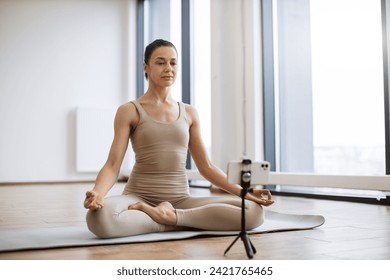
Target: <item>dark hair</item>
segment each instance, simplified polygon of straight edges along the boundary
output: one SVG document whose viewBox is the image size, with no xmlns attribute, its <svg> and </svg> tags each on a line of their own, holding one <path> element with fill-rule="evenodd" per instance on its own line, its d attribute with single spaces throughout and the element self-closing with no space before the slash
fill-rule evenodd
<svg viewBox="0 0 390 280">
<path fill-rule="evenodd" d="M 156 39 L 145 48 L 144 59 L 144 63 L 147 64 L 148 64 L 152 54 L 154 50 L 155 50 L 160 47 L 171 47 L 175 49 L 175 50 L 177 54 L 177 50 L 173 43 L 170 42 L 162 39 Z M 145 73 L 145 78 L 148 79 L 147 73 Z"/>
</svg>

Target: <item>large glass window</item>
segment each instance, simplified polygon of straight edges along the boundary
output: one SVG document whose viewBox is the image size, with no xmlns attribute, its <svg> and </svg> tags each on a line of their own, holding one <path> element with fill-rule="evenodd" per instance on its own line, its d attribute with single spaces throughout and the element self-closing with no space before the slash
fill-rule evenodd
<svg viewBox="0 0 390 280">
<path fill-rule="evenodd" d="M 274 87 L 275 139 L 275 163 L 279 171 L 294 172 L 310 172 L 328 174 L 385 175 L 385 131 L 381 10 L 381 0 L 273 0 L 272 5 L 273 13 Z"/>
<path fill-rule="evenodd" d="M 381 4 L 379 0 L 311 0 L 310 7 L 312 60 L 313 127 L 314 163 L 314 171 L 320 173 L 329 173 L 379 175 L 385 174 L 385 142 L 383 68 L 382 47 Z"/>
</svg>

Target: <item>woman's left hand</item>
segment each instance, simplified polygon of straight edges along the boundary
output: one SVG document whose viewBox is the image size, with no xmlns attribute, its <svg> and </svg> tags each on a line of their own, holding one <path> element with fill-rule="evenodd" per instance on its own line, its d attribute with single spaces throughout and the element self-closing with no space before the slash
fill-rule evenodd
<svg viewBox="0 0 390 280">
<path fill-rule="evenodd" d="M 272 198 L 271 192 L 269 190 L 265 189 L 255 189 L 247 195 L 246 198 L 258 203 L 259 204 L 263 206 L 268 206 L 274 203 L 274 201 Z"/>
</svg>

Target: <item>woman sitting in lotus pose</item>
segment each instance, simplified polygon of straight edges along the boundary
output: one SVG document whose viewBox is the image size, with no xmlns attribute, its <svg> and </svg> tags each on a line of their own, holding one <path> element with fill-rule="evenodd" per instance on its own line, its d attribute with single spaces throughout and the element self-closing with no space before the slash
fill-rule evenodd
<svg viewBox="0 0 390 280">
<path fill-rule="evenodd" d="M 115 135 L 106 163 L 98 174 L 94 188 L 87 192 L 84 206 L 89 210 L 87 214 L 87 224 L 91 232 L 102 238 L 109 238 L 175 230 L 181 228 L 193 228 L 209 230 L 239 230 L 241 226 L 241 186 L 228 183 L 226 174 L 211 163 L 208 157 L 201 137 L 199 119 L 196 109 L 190 105 L 175 101 L 170 94 L 170 88 L 176 79 L 178 58 L 175 46 L 166 40 L 157 40 L 146 46 L 144 61 L 144 73 L 149 82 L 148 90 L 138 99 L 121 105 L 117 111 L 114 124 Z M 236 196 L 194 197 L 190 195 L 188 182 L 185 169 L 188 149 L 202 176 L 213 184 Z M 255 190 L 246 196 L 246 223 L 248 230 L 257 227 L 264 222 L 263 206 L 267 206 L 273 203 L 269 190 Z M 135 155 L 135 164 L 122 195 L 105 198 L 108 192 L 116 182 L 130 139 Z"/>
</svg>

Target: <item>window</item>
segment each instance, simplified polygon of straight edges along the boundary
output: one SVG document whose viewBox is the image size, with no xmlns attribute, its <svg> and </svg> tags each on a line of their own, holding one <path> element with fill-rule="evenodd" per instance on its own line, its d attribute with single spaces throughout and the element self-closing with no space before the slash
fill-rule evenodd
<svg viewBox="0 0 390 280">
<path fill-rule="evenodd" d="M 313 125 L 314 169 L 315 173 L 330 173 L 376 175 L 385 175 L 385 145 L 384 102 L 381 15 L 381 1 L 363 0 L 358 1 L 344 0 L 330 1 L 316 0 L 310 3 L 312 62 Z"/>
<path fill-rule="evenodd" d="M 389 174 L 389 160 L 390 142 L 385 140 L 389 137 L 388 106 L 385 106 L 388 101 L 386 73 L 382 45 L 382 17 L 385 1 L 375 0 L 297 0 L 290 1 L 277 0 L 262 0 L 264 82 L 265 140 L 266 160 L 270 161 L 274 170 L 284 172 L 347 175 L 382 175 Z M 316 195 L 352 197 L 376 197 L 378 192 L 343 189 L 276 186 L 282 192 Z"/>
<path fill-rule="evenodd" d="M 269 12 L 273 11 L 272 21 L 268 21 L 268 26 L 272 25 L 272 36 L 273 52 L 273 66 L 268 66 L 268 71 L 273 71 L 273 85 L 268 85 L 268 95 L 273 91 L 273 104 L 269 102 L 274 108 L 274 134 L 275 148 L 267 146 L 267 154 L 273 156 L 277 170 L 289 172 L 309 172 L 330 174 L 385 175 L 385 131 L 381 13 L 381 2 L 369 0 L 314 0 L 276 1 L 268 2 Z"/>
</svg>

